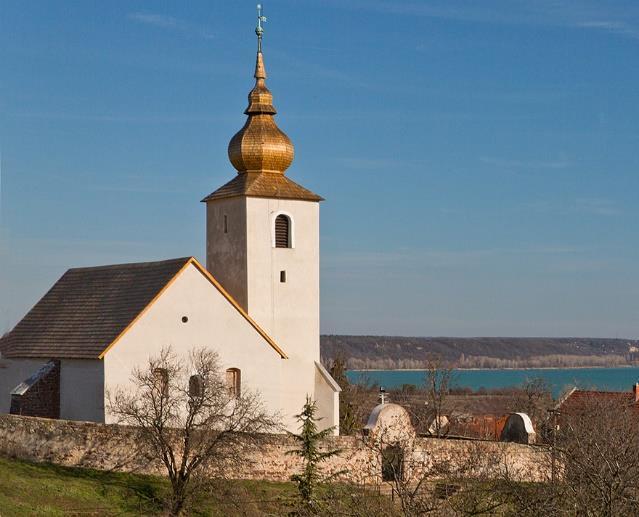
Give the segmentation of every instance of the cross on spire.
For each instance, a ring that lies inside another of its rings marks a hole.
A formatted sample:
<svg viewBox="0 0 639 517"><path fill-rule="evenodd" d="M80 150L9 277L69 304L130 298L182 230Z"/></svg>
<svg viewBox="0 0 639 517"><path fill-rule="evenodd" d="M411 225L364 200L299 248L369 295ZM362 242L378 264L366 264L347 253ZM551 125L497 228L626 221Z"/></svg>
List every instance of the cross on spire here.
<svg viewBox="0 0 639 517"><path fill-rule="evenodd" d="M264 30L262 26L262 22L266 22L267 18L262 14L262 5L257 3L257 25L255 31L258 41L258 53L262 51L262 37Z"/></svg>

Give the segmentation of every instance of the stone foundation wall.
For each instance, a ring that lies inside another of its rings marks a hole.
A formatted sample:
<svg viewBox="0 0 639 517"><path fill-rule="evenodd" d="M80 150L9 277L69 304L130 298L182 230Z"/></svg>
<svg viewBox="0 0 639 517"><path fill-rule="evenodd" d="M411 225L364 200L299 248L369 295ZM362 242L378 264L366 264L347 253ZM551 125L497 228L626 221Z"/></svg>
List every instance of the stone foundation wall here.
<svg viewBox="0 0 639 517"><path fill-rule="evenodd" d="M0 454L37 462L42 461L64 465L155 474L163 474L163 466L139 450L139 432L134 428L122 426L6 415L0 415ZM531 481L546 479L548 454L545 449L521 444L426 438L416 438L406 458L406 469L409 475L419 475L419 470L432 469L436 472L442 465L458 466L463 475L485 475L497 477L507 470L512 478ZM229 477L278 481L288 481L291 475L300 471L302 463L298 457L286 453L296 448L293 439L285 435L266 435L258 450L252 451L241 469L229 473ZM381 463L379 451L362 437L331 437L325 444L324 448L338 448L342 451L327 463L326 470L333 473L340 472L342 479L356 482L377 483L381 478Z"/></svg>

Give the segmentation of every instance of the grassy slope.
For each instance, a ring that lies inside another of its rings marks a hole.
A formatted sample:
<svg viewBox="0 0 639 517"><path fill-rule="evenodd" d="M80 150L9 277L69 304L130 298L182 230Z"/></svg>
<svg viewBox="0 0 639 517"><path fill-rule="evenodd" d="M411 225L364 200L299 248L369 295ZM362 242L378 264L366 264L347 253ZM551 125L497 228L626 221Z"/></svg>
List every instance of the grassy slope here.
<svg viewBox="0 0 639 517"><path fill-rule="evenodd" d="M165 515L161 501L167 492L168 485L166 480L158 477L108 472L25 462L0 457L0 516L5 517L38 515L43 516L69 516L80 515L123 516ZM199 501L193 505L191 515L204 516L252 516L286 515L293 509L291 505L295 495L295 487L290 483L278 483L259 481L232 481L204 500ZM387 496L343 486L329 505L337 514L352 515L383 515L391 517L400 513ZM483 506L490 502L491 485L479 499L469 499L475 509L478 503ZM456 506L466 506L459 492L456 496ZM481 515L501 515L502 511L489 511ZM508 510L511 506L505 501L500 510ZM448 509L444 502L428 500L442 505L442 509ZM481 484L476 484L474 488L481 488Z"/></svg>
<svg viewBox="0 0 639 517"><path fill-rule="evenodd" d="M46 464L37 464L7 459L0 456L0 513L1 517L32 515L153 515L162 513L162 498L166 495L168 486L167 481L158 477L106 472L87 469L69 468ZM212 497L197 503L193 513L197 515L251 515L278 514L287 507L284 501L290 501L295 489L290 483L235 481ZM217 502L221 500L242 500L241 506Z"/></svg>

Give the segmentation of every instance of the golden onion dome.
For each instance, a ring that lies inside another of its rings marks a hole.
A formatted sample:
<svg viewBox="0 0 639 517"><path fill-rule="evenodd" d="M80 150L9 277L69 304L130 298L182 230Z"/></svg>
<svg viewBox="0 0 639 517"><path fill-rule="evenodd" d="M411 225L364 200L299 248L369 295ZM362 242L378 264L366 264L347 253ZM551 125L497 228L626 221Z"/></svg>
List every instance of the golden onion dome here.
<svg viewBox="0 0 639 517"><path fill-rule="evenodd" d="M257 55L255 73L256 82L248 97L249 103L245 113L248 117L246 122L242 129L235 134L229 143L228 150L229 159L239 174L262 172L283 174L293 161L294 155L294 147L287 135L278 128L274 120L276 111L272 104L272 95L265 85L266 73L260 46Z"/></svg>

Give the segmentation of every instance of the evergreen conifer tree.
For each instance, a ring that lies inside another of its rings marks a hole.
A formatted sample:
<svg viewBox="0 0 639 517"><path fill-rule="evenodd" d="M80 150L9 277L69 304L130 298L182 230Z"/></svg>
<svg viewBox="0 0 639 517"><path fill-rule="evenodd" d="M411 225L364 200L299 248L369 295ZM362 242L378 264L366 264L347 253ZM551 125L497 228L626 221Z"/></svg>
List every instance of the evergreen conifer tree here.
<svg viewBox="0 0 639 517"><path fill-rule="evenodd" d="M300 434L289 433L298 443L299 448L292 450L287 453L301 457L304 463L303 473L291 476L291 480L296 483L302 507L305 512L317 513L319 509L318 496L317 492L320 484L327 481L336 475L328 477L322 475L320 468L321 464L341 451L337 449L322 450L322 443L333 434L333 427L319 431L317 423L321 418L316 417L317 409L316 402L307 397L301 413L295 416L300 423Z"/></svg>

